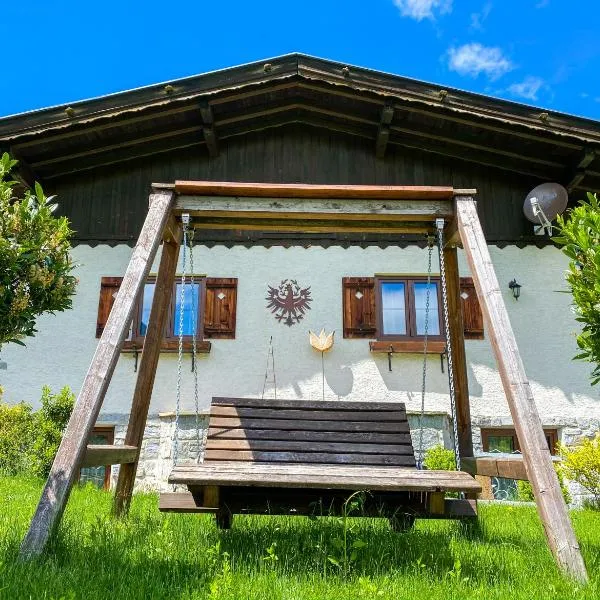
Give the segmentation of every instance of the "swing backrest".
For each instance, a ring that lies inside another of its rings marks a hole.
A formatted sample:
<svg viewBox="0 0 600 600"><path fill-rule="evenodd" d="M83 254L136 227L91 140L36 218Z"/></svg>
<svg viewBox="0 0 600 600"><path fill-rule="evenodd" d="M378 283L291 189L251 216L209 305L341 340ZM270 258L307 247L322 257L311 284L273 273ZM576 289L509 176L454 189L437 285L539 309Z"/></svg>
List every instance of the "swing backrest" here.
<svg viewBox="0 0 600 600"><path fill-rule="evenodd" d="M414 452L404 403L392 402L364 402L222 398L213 398L204 461L236 461L266 463L302 463L415 466Z"/></svg>

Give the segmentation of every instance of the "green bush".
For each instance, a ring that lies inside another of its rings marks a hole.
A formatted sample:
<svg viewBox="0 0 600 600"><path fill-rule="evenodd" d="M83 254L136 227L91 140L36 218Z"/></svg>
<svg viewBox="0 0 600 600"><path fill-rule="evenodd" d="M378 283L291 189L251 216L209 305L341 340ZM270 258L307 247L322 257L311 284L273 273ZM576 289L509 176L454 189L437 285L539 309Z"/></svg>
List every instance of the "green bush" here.
<svg viewBox="0 0 600 600"><path fill-rule="evenodd" d="M13 475L24 472L28 469L28 456L34 437L34 419L31 406L21 403L11 406L1 402L2 392L0 387L0 472L4 475Z"/></svg>
<svg viewBox="0 0 600 600"><path fill-rule="evenodd" d="M9 405L2 402L0 397L0 472L7 474L27 473L42 477L47 476L55 456L74 404L74 396L68 387L64 387L58 394L52 394L50 388L46 386L42 389L41 408L34 413L30 405L23 402L15 405Z"/></svg>
<svg viewBox="0 0 600 600"><path fill-rule="evenodd" d="M74 266L69 254L71 233L67 218L54 216L57 205L51 203L52 198L46 198L41 186L36 182L34 191L26 190L21 197L15 197L16 182L10 179L10 171L17 163L5 152L0 158L0 347L6 343L12 342L24 345L23 338L36 334L36 320L39 315L69 309L75 292L76 280L72 273Z"/></svg>
<svg viewBox="0 0 600 600"><path fill-rule="evenodd" d="M49 472L73 408L75 398L68 387L64 387L58 394L52 394L49 386L44 386L41 400L42 406L40 410L35 413L35 438L31 450L31 471L35 476L46 477Z"/></svg>
<svg viewBox="0 0 600 600"><path fill-rule="evenodd" d="M557 223L559 235L552 239L562 246L562 250L571 261L565 277L573 297L573 304L577 321L583 324L581 333L577 337L577 344L580 351L574 358L592 363L591 383L594 385L600 383L600 254L598 250L600 243L600 202L595 194L587 193L587 201L581 201L578 206L568 212L568 217L558 216Z"/></svg>
<svg viewBox="0 0 600 600"><path fill-rule="evenodd" d="M517 483L518 500L526 502L531 502L535 501L532 485L529 481L522 480L518 480ZM560 488L564 499L567 504L571 504L572 499L562 473L560 465L554 465L557 472Z"/></svg>
<svg viewBox="0 0 600 600"><path fill-rule="evenodd" d="M456 471L456 463L453 450L446 449L443 445L439 444L430 448L426 451L423 463L426 469L431 470L439 470Z"/></svg>
<svg viewBox="0 0 600 600"><path fill-rule="evenodd" d="M563 460L560 466L561 474L567 478L578 483L593 495L593 506L600 509L600 431L593 439L587 438L583 438L576 446L567 446L563 444L559 444L558 449Z"/></svg>

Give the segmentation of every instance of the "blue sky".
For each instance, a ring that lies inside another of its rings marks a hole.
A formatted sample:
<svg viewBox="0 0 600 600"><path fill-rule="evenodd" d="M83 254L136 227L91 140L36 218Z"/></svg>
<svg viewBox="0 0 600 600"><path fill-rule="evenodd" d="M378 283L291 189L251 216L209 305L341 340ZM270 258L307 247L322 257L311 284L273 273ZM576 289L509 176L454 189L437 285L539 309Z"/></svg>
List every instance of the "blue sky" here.
<svg viewBox="0 0 600 600"><path fill-rule="evenodd" d="M600 120L600 9L597 0L404 0L335 1L325 0L242 2L209 2L104 0L101 4L89 1L24 1L5 4L0 12L0 37L5 41L3 74L0 78L0 116L106 94L296 51L471 91L487 94Z"/></svg>

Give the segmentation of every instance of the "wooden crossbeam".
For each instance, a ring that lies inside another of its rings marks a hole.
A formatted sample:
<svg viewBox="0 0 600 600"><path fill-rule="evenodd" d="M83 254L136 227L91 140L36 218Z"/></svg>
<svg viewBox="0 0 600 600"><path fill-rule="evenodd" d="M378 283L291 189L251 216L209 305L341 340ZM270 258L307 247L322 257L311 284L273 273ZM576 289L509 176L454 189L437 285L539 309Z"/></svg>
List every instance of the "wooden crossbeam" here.
<svg viewBox="0 0 600 600"><path fill-rule="evenodd" d="M462 463L464 470L474 475L493 477L499 477L520 480L528 480L524 462L522 456L482 456L474 457L466 456L462 458ZM558 457L553 457L553 462L559 461Z"/></svg>
<svg viewBox="0 0 600 600"><path fill-rule="evenodd" d="M175 192L182 195L233 196L280 198L365 199L393 199L432 200L449 199L456 195L474 194L475 190L456 190L452 187L444 186L388 186L366 185L341 185L295 184L201 181L188 181L176 180L175 185Z"/></svg>
<svg viewBox="0 0 600 600"><path fill-rule="evenodd" d="M478 216L475 202L472 197L465 196L456 198L457 221L464 249L482 309L488 333L522 452L527 476L532 485L538 512L544 528L549 546L560 568L568 575L581 582L587 582L587 572L553 465L535 402L511 325Z"/></svg>
<svg viewBox="0 0 600 600"><path fill-rule="evenodd" d="M119 291L83 384L28 531L21 545L20 556L26 559L41 554L53 530L60 520L86 451L86 444L97 418L119 357L122 344L132 319L135 305L141 293L164 230L173 202L173 191L162 190L154 192L146 218Z"/></svg>
<svg viewBox="0 0 600 600"><path fill-rule="evenodd" d="M81 467L88 467L108 465L132 463L136 461L138 454L138 447L129 445L88 445L82 462Z"/></svg>

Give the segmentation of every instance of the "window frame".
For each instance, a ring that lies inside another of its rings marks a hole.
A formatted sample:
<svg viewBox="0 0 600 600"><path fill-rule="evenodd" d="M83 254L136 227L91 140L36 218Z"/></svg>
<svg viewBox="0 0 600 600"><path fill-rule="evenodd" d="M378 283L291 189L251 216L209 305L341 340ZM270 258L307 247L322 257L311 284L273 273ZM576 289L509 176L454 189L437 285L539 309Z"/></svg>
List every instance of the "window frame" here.
<svg viewBox="0 0 600 600"><path fill-rule="evenodd" d="M376 332L377 340L386 341L424 341L425 335L416 335L416 310L414 288L415 283L427 282L427 275L375 275L375 288ZM406 335L394 334L384 334L383 323L382 283L403 283L405 287ZM440 276L431 276L431 282L436 284L436 288L438 300L438 311L439 335L428 334L427 338L431 341L446 341L444 323L442 317L442 302Z"/></svg>
<svg viewBox="0 0 600 600"><path fill-rule="evenodd" d="M179 336L175 329L175 317L177 285L183 282L183 275L177 275L174 280L168 310L168 317L165 326L165 330L163 334L162 343L167 347L178 341ZM194 275L194 283L199 283L200 294L198 304L198 310L196 322L196 340L203 340L204 328L204 318L206 287L206 275ZM141 297L135 308L130 337L128 343L138 346L143 346L145 338L145 334L141 336L140 331L143 307L143 292ZM149 275L144 283L144 290L147 283L156 285L157 275ZM184 342L192 342L193 336L191 335L183 335ZM190 276L186 275L186 284L190 284Z"/></svg>
<svg viewBox="0 0 600 600"><path fill-rule="evenodd" d="M513 446L515 449L515 453L521 453L521 450L516 432L514 428L481 428L481 432L482 448L484 452L489 452L489 437L492 436L513 437ZM556 447L559 441L558 429L554 428L543 428L544 434L548 443L550 441L549 447L551 455L555 456L557 454Z"/></svg>

